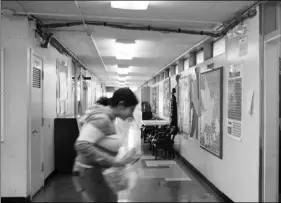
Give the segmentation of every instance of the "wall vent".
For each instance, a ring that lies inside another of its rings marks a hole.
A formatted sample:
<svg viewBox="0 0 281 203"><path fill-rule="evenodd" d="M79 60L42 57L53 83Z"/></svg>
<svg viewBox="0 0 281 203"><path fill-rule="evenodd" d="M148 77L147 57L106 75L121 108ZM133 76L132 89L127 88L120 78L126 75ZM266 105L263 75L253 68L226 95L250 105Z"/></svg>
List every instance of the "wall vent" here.
<svg viewBox="0 0 281 203"><path fill-rule="evenodd" d="M33 67L33 87L36 88L41 88L41 70L37 68Z"/></svg>

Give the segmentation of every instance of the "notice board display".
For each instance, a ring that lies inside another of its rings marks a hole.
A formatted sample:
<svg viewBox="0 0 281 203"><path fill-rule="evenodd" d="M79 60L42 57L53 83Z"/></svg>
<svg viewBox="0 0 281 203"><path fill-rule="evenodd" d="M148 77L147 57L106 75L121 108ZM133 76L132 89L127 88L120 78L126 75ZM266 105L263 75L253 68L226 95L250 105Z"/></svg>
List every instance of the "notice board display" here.
<svg viewBox="0 0 281 203"><path fill-rule="evenodd" d="M185 76L187 77L180 78L179 81L179 102L178 100L179 108L179 127L180 133L188 135L190 134L191 124L191 118L192 114L191 107L191 77L189 76Z"/></svg>
<svg viewBox="0 0 281 203"><path fill-rule="evenodd" d="M222 155L223 141L222 143L223 135L223 91L223 67L208 71L201 74L200 87L200 95L201 99L200 106L201 115L200 136L200 147L201 147L209 152L222 159Z"/></svg>
<svg viewBox="0 0 281 203"><path fill-rule="evenodd" d="M152 113L157 114L158 114L159 110L159 87L157 84L156 86L152 86L151 89L151 109Z"/></svg>
<svg viewBox="0 0 281 203"><path fill-rule="evenodd" d="M171 96L170 89L170 78L169 78L165 80L164 83L164 90L163 105L163 114L165 117L169 117L169 110L170 104L169 106Z"/></svg>
<svg viewBox="0 0 281 203"><path fill-rule="evenodd" d="M68 105L67 101L68 97L68 67L62 63L58 61L57 62L56 64L57 68L57 108L57 115L58 117L63 116L65 115L68 109Z"/></svg>
<svg viewBox="0 0 281 203"><path fill-rule="evenodd" d="M228 75L228 116L227 131L229 136L234 139L241 141L242 139L242 64L238 64L240 65L232 65L230 68Z"/></svg>

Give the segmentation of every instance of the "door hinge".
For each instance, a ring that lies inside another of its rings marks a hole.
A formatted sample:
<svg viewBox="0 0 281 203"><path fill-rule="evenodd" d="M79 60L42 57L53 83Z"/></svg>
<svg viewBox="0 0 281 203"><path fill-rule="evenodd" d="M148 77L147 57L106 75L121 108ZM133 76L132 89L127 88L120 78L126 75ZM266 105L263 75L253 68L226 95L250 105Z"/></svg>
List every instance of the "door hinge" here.
<svg viewBox="0 0 281 203"><path fill-rule="evenodd" d="M44 169L44 163L42 161L41 166L41 170L43 173Z"/></svg>
<svg viewBox="0 0 281 203"><path fill-rule="evenodd" d="M44 80L44 71L42 69L42 80Z"/></svg>
<svg viewBox="0 0 281 203"><path fill-rule="evenodd" d="M44 126L44 118L42 118L41 125L42 126Z"/></svg>

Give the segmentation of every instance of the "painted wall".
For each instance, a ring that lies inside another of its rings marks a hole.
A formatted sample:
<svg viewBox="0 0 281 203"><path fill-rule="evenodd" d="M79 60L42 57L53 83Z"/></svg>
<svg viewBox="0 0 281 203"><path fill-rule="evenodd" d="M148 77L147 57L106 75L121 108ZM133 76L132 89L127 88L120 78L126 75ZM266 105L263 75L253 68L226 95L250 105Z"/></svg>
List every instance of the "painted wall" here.
<svg viewBox="0 0 281 203"><path fill-rule="evenodd" d="M28 192L27 185L27 175L28 171L27 152L27 132L28 128L27 119L28 115L27 108L28 104L27 104L29 92L27 84L29 73L27 66L28 60L27 56L28 34L28 23L26 18L14 17L11 19L2 16L1 25L1 46L3 46L5 50L5 81L4 116L5 122L4 141L1 145L1 162L5 164L1 164L1 197L26 197Z"/></svg>
<svg viewBox="0 0 281 203"><path fill-rule="evenodd" d="M1 20L1 14L0 17L0 46L2 49L2 43L1 39L2 41L1 32L1 23L2 25ZM0 145L0 175L1 173L1 143ZM1 174L0 176L0 203L1 203ZM0 123L1 121L2 123L2 112L1 113ZM1 80L1 76L0 78L0 87L2 82ZM2 63L1 56L0 58L0 64ZM0 1L0 11L1 9L1 0ZM2 70L1 73L2 75ZM2 137L2 132L1 135ZM2 110L0 110L1 112Z"/></svg>
<svg viewBox="0 0 281 203"><path fill-rule="evenodd" d="M45 179L54 169L54 120L56 116L56 64L57 60L67 62L69 70L68 86L68 101L69 107L74 105L72 100L71 79L71 75L72 67L71 58L61 54L54 48L50 46L47 50L39 47L38 40L35 39L35 34L31 27L30 22L24 17L14 17L3 17L1 24L2 33L1 44L5 49L5 78L10 78L5 81L5 110L4 114L5 124L5 141L1 145L1 162L6 164L1 165L1 193L2 197L25 197L29 195L30 176L29 171L29 166L30 160L28 155L29 147L29 141L28 130L30 127L28 121L29 110L28 108L29 102L28 98L30 87L28 81L30 78L29 65L30 57L28 53L29 48L33 49L36 54L43 58L44 78L43 84L44 100L43 108L44 120L43 135L44 173ZM101 95L102 90L98 87L97 96ZM96 86L100 87L100 82L98 81ZM69 109L68 113L72 113L73 109Z"/></svg>
<svg viewBox="0 0 281 203"><path fill-rule="evenodd" d="M259 193L259 137L260 133L259 124L260 114L259 103L260 91L259 87L260 75L260 60L259 51L260 47L259 40L259 17L257 16L244 22L248 25L248 54L244 57L239 57L239 45L237 41L226 41L226 53L197 65L200 67L202 73L206 68L207 64L214 63L216 67L224 66L223 97L223 160L219 159L208 152L200 148L199 140L195 139L185 139L182 135L180 142L180 153L211 182L220 190L235 202L243 201L247 202L258 201ZM242 92L243 96L242 101L242 142L234 140L227 136L227 130L226 126L227 118L227 101L228 97L227 84L227 74L231 64L243 63L243 79ZM254 104L254 113L252 116L248 114L248 107L249 93L255 91ZM182 73L184 75L193 69L194 67L189 70Z"/></svg>
<svg viewBox="0 0 281 203"><path fill-rule="evenodd" d="M200 147L199 140L195 138L191 139L180 135L176 136L176 140L179 142L179 150L182 156L187 160L221 191L235 202L243 201L248 202L257 202L259 199L259 144L260 130L259 126L260 114L260 55L259 14L253 18L249 19L243 23L247 25L248 35L248 44L247 48L248 52L246 56L239 57L239 42L236 40L221 40L215 43L214 49L215 57L204 62L199 63L195 66L200 67L202 73L206 70L208 64L214 63L215 67L224 67L223 86L223 159L221 160ZM242 141L237 141L231 138L227 134L227 120L228 80L228 72L231 64L243 64L242 104ZM159 116L163 118L163 81L158 83L159 87ZM185 63L184 71L180 73L183 76L191 75L195 80L195 67L187 68L188 63ZM250 115L248 112L249 107L250 93L254 90L254 114Z"/></svg>
<svg viewBox="0 0 281 203"><path fill-rule="evenodd" d="M263 12L262 21L265 25L262 30L264 47L263 76L264 85L262 87L264 96L263 97L263 107L264 109L263 120L261 120L261 124L263 132L263 157L262 155L263 163L263 192L262 197L264 202L276 202L280 201L279 192L281 183L279 183L280 179L280 136L279 132L280 124L279 117L280 107L279 105L280 95L275 93L280 92L279 82L280 68L279 57L281 60L281 2L277 3L278 2L268 2L263 5Z"/></svg>
<svg viewBox="0 0 281 203"><path fill-rule="evenodd" d="M43 58L44 64L44 73L43 88L43 92L44 96L43 97L43 115L44 119L43 134L43 140L44 148L43 152L44 156L44 174L45 178L53 172L54 168L54 120L57 116L56 103L57 94L56 96L56 80L53 79L56 78L56 60L62 60L68 62L72 61L69 57L60 54L55 48L51 47L48 49L40 49L34 40L32 46L36 53ZM68 115L72 111L68 105ZM68 79L68 85L71 82L70 77ZM67 98L71 98L69 94ZM75 103L72 100L71 103ZM68 100L69 104L70 103L69 99ZM70 90L70 86L68 89ZM72 63L67 63L70 64Z"/></svg>

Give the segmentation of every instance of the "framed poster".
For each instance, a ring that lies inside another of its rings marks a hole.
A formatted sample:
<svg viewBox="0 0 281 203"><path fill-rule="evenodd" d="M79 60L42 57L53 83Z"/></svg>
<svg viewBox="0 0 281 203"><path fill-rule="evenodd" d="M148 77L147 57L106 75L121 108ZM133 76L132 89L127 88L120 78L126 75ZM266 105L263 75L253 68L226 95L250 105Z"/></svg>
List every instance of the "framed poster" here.
<svg viewBox="0 0 281 203"><path fill-rule="evenodd" d="M159 100L159 86L157 85L152 87L151 96L151 109L152 113L157 114L158 114Z"/></svg>
<svg viewBox="0 0 281 203"><path fill-rule="evenodd" d="M221 67L216 69L202 73L200 81L200 94L201 98L200 107L201 115L200 136L200 147L206 150L216 156L222 159L223 145L223 101L223 67Z"/></svg>
<svg viewBox="0 0 281 203"><path fill-rule="evenodd" d="M165 117L169 117L169 110L170 104L169 106L171 96L170 91L170 78L169 78L165 80L164 83L164 90L163 105L163 114Z"/></svg>
<svg viewBox="0 0 281 203"><path fill-rule="evenodd" d="M5 49L1 48L1 64L0 75L0 79L1 83L0 84L0 97L1 95L0 100L0 121L1 137L1 143L5 142L4 141L4 50Z"/></svg>

